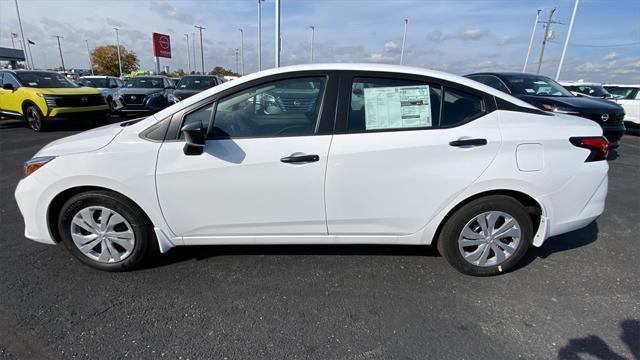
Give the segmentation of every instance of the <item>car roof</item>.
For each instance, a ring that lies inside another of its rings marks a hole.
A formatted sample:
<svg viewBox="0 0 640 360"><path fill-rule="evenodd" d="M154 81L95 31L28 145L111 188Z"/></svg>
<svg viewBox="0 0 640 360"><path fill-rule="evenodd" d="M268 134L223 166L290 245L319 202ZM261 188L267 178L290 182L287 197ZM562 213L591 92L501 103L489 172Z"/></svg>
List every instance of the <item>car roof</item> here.
<svg viewBox="0 0 640 360"><path fill-rule="evenodd" d="M319 64L310 64L287 66L269 69L247 75L203 91L180 102L183 107L189 106L214 94L250 81L256 80L264 77L282 74L305 71L362 71L396 73L431 77L456 83L480 90L486 93L505 100L519 106L534 109L538 109L529 104L508 94L465 77L435 70L423 68L400 65L383 64L361 63L321 63ZM171 114L176 111L172 109L168 111L163 110L156 114L156 118L161 119Z"/></svg>
<svg viewBox="0 0 640 360"><path fill-rule="evenodd" d="M114 76L97 75L89 75L85 76L79 76L82 78L111 78Z"/></svg>
<svg viewBox="0 0 640 360"><path fill-rule="evenodd" d="M601 85L608 87L627 87L636 88L640 88L640 85L636 84L612 84L606 83Z"/></svg>
<svg viewBox="0 0 640 360"><path fill-rule="evenodd" d="M503 76L532 76L549 77L545 75L543 75L530 73L516 72L480 72L476 73L472 73L464 76L480 75L491 75L500 77Z"/></svg>

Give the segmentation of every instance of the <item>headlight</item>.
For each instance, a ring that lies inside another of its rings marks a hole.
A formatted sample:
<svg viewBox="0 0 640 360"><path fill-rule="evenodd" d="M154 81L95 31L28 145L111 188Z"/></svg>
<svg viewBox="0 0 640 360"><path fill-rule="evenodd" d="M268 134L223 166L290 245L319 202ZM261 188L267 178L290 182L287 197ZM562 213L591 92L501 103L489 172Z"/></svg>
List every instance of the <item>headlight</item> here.
<svg viewBox="0 0 640 360"><path fill-rule="evenodd" d="M577 115L580 113L574 109L562 107L559 107L555 105L549 104L543 104L544 109L548 111L565 114Z"/></svg>
<svg viewBox="0 0 640 360"><path fill-rule="evenodd" d="M171 102L176 103L180 101L179 97L178 99L174 94L169 94L168 97L168 101Z"/></svg>
<svg viewBox="0 0 640 360"><path fill-rule="evenodd" d="M153 93L146 96L149 98L158 97L158 96L162 96L164 94L161 92L155 92L157 93Z"/></svg>
<svg viewBox="0 0 640 360"><path fill-rule="evenodd" d="M55 158L55 156L45 156L41 157L37 157L27 161L24 164L24 168L25 176L27 176L34 172Z"/></svg>

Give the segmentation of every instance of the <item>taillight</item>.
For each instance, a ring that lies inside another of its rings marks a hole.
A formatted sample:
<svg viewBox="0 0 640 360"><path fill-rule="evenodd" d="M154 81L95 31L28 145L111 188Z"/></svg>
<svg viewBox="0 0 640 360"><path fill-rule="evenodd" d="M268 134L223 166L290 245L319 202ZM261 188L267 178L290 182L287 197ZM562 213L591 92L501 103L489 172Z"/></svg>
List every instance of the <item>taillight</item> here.
<svg viewBox="0 0 640 360"><path fill-rule="evenodd" d="M575 146L587 149L591 151L585 162L589 162L596 161L606 160L608 154L609 148L609 141L604 137L601 136L597 137L572 137L568 140Z"/></svg>

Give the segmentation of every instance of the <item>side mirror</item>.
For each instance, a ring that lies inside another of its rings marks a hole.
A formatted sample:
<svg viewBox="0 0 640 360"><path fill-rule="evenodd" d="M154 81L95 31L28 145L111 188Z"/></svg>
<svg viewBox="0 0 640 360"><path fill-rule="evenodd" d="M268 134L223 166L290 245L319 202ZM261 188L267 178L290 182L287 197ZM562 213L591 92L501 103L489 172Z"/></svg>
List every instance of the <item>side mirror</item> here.
<svg viewBox="0 0 640 360"><path fill-rule="evenodd" d="M200 155L203 153L205 145L205 135L203 130L199 123L195 122L184 126L181 130L184 136L186 142L183 149L185 155Z"/></svg>
<svg viewBox="0 0 640 360"><path fill-rule="evenodd" d="M2 87L4 90L8 90L12 91L15 90L15 89L11 83L4 83L2 86Z"/></svg>

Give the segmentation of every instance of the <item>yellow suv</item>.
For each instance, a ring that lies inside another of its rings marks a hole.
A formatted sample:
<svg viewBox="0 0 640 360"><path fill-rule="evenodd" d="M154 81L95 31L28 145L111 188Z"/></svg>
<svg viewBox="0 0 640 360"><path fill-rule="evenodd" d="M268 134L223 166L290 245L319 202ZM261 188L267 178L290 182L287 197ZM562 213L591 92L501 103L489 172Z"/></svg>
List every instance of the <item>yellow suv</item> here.
<svg viewBox="0 0 640 360"><path fill-rule="evenodd" d="M31 128L36 131L43 131L55 121L68 118L84 118L100 122L104 120L108 114L110 109L99 89L84 87L80 87L62 75L49 71L2 70L0 75L0 114L4 117L12 117L26 120Z"/></svg>

